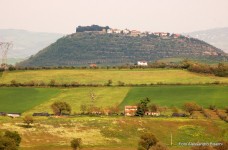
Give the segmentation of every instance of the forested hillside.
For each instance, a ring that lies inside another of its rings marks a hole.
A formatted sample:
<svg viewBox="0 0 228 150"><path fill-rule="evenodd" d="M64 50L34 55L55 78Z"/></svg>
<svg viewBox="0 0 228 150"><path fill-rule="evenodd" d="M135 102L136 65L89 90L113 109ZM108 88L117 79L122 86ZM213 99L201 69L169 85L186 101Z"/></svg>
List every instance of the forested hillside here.
<svg viewBox="0 0 228 150"><path fill-rule="evenodd" d="M92 33L75 33L61 38L46 48L42 50L34 56L25 61L17 65L22 66L67 66L86 65L90 63L103 64L117 64L134 63L139 60L153 61L158 60L164 58L186 58L198 60L211 61L228 61L227 54L221 50L202 41L193 38L189 38L182 36L176 38L171 36L165 37L161 37L153 35L147 35L134 37L132 36L120 34L106 34L96 33L90 32Z"/></svg>

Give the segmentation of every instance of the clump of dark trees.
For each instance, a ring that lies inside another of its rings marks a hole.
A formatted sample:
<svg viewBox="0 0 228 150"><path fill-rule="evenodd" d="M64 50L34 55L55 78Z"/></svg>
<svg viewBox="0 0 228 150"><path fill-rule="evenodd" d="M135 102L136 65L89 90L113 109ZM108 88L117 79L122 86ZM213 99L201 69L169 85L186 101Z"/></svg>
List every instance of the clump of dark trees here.
<svg viewBox="0 0 228 150"><path fill-rule="evenodd" d="M91 31L102 31L104 29L106 30L109 29L111 28L108 26L103 27L98 25L92 25L90 26L79 26L76 28L76 32L80 32Z"/></svg>
<svg viewBox="0 0 228 150"><path fill-rule="evenodd" d="M19 132L13 131L7 131L9 130L6 131L2 134L0 136L0 150L17 150L19 149L20 141L21 143L21 138L19 134L17 133Z"/></svg>

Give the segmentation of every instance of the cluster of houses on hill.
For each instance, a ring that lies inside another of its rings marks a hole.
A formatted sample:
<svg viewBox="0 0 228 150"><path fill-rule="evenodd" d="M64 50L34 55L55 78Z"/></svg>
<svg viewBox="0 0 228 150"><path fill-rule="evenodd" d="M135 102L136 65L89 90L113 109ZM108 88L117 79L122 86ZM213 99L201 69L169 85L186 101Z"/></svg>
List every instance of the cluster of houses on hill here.
<svg viewBox="0 0 228 150"><path fill-rule="evenodd" d="M85 31L82 32L86 32L91 33L107 34L121 34L131 36L139 36L144 37L142 36L152 35L165 38L168 37L178 38L182 35L181 34L177 34L175 33L171 34L167 32L150 32L148 31L142 32L138 30L122 29L124 30L120 29L114 29L110 28L108 29L104 28L101 30Z"/></svg>

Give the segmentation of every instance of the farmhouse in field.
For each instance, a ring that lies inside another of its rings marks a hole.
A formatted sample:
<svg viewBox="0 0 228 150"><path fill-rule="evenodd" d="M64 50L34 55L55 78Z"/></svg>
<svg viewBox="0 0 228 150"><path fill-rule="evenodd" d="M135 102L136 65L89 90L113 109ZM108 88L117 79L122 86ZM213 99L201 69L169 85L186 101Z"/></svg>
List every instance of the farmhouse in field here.
<svg viewBox="0 0 228 150"><path fill-rule="evenodd" d="M152 112L148 111L144 113L146 114L144 115L151 116L160 116L160 112Z"/></svg>
<svg viewBox="0 0 228 150"><path fill-rule="evenodd" d="M137 106L125 106L125 111L124 109L125 116L134 116L137 110Z"/></svg>
<svg viewBox="0 0 228 150"><path fill-rule="evenodd" d="M147 61L138 61L137 64L139 66L148 66L148 65Z"/></svg>
<svg viewBox="0 0 228 150"><path fill-rule="evenodd" d="M20 117L21 115L21 113L7 113L7 116L14 118Z"/></svg>

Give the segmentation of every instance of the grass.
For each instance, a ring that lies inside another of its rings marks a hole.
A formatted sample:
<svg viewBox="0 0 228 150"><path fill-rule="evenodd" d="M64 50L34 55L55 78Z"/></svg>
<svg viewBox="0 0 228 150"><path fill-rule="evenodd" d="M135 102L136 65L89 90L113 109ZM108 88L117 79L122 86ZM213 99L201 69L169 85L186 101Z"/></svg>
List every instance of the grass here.
<svg viewBox="0 0 228 150"><path fill-rule="evenodd" d="M57 95L60 91L59 89L54 89L56 88L51 89L39 88L0 88L0 112L19 112L21 113L30 109L44 102Z"/></svg>
<svg viewBox="0 0 228 150"><path fill-rule="evenodd" d="M159 141L168 146L170 150L188 150L191 148L178 146L178 142L216 142L220 140L228 140L227 134L228 128L227 124L223 121L215 120L198 119L176 118L153 118L147 117L139 119L138 117L77 117L73 118L54 118L40 119L36 118L32 128L24 128L20 126L22 119L18 118L11 122L0 122L0 131L5 129L18 131L22 137L21 150L29 150L56 149L54 150L70 149L69 141L73 138L82 138L83 145L83 149L87 150L91 149L95 150L108 149L114 150L131 149L136 149L140 135L146 131L152 132L159 140ZM170 132L173 136L173 147L170 146Z"/></svg>
<svg viewBox="0 0 228 150"><path fill-rule="evenodd" d="M137 87L131 88L127 95L123 101L120 105L122 109L125 105L129 105L136 104L142 99L146 97L150 97L152 103L158 104L162 106L168 106L170 107L175 106L181 108L184 103L187 102L192 101L204 107L208 108L209 105L216 105L216 107L220 108L224 108L228 106L228 86L159 86L155 87Z"/></svg>
<svg viewBox="0 0 228 150"><path fill-rule="evenodd" d="M161 82L170 84L173 83L195 84L202 83L211 83L217 81L221 82L228 83L228 78L222 77L216 77L212 75L205 75L194 73L189 72L185 70L169 69L136 69L132 70L128 69L121 70L113 69L108 70L104 69L92 70L93 69L81 70L76 70L40 70L18 71L4 72L2 78L0 79L0 83L6 83L10 84L11 80L15 80L20 83L28 82L30 81L34 81L38 83L42 81L48 84L53 78L58 84L66 83L70 83L73 81L83 84L91 84L89 83L98 84L103 84L107 83L111 79L114 85L118 85L118 80L128 84L152 84L150 83L156 84Z"/></svg>

